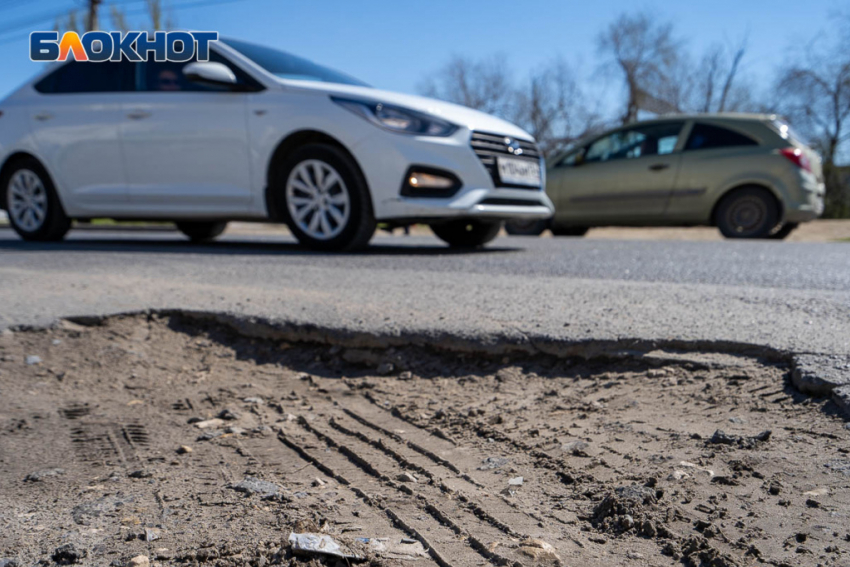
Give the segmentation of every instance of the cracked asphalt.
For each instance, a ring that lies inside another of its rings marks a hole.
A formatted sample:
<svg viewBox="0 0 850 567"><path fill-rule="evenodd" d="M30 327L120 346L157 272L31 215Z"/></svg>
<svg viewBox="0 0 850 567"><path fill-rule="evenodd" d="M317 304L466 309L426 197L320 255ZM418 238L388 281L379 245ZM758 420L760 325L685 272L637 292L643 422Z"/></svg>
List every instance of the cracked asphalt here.
<svg viewBox="0 0 850 567"><path fill-rule="evenodd" d="M73 231L63 244L22 243L9 229L0 229L0 328L24 325L46 325L64 316L98 315L147 309L194 309L264 317L272 321L315 325L326 329L392 335L411 333L439 336L448 334L485 343L502 338L522 340L526 337L573 341L632 339L746 343L799 353L850 355L850 243L766 242L710 242L501 238L489 248L478 252L452 252L434 238L377 236L368 252L354 255L313 254L298 247L289 236L274 233L225 236L219 243L192 246L174 231Z"/></svg>

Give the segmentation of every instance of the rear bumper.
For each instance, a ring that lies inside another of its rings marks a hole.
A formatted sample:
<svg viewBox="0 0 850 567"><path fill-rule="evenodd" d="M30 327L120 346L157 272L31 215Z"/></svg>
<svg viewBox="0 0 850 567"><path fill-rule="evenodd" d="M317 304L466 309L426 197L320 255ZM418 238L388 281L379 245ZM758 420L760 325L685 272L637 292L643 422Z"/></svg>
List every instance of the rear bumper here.
<svg viewBox="0 0 850 567"><path fill-rule="evenodd" d="M805 183L802 188L801 201L794 203L786 203L785 222L799 223L812 221L820 217L824 211L825 185L822 183Z"/></svg>

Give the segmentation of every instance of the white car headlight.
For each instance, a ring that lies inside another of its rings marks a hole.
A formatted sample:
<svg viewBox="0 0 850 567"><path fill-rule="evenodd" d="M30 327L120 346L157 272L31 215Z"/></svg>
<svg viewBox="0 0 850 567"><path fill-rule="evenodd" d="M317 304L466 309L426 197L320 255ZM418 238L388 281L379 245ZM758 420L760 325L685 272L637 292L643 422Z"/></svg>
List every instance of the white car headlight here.
<svg viewBox="0 0 850 567"><path fill-rule="evenodd" d="M421 112L405 108L372 101L331 97L334 102L355 113L376 125L387 130L398 133L423 136L448 137L458 130L458 126L449 122Z"/></svg>

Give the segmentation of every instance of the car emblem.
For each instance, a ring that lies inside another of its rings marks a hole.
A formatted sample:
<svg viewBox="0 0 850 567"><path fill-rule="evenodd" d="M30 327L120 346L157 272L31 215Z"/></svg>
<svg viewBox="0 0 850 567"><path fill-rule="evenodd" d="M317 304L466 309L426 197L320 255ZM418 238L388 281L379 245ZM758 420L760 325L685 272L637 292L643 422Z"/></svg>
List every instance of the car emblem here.
<svg viewBox="0 0 850 567"><path fill-rule="evenodd" d="M513 154L518 156L523 154L523 150L519 142L510 138L505 137L504 141L507 147L509 153Z"/></svg>

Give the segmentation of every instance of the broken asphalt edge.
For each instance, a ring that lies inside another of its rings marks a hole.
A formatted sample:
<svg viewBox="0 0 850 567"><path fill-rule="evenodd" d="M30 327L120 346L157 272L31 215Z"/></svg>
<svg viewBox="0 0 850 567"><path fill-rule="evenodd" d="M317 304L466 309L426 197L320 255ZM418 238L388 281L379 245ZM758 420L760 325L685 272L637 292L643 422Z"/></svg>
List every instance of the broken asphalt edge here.
<svg viewBox="0 0 850 567"><path fill-rule="evenodd" d="M796 353L764 345L721 340L642 339L634 338L573 340L520 332L513 334L490 333L472 337L437 331L401 331L394 333L378 333L342 327L327 327L224 312L169 308L117 312L109 314L67 317L55 322L54 327L62 320L85 326L98 326L113 317L158 316L178 316L195 322L221 325L245 337L295 343L307 343L358 349L385 349L403 347L420 347L443 353L476 354L488 356L547 355L559 358L606 359L636 359L659 364L684 362L673 354L698 352L757 358L770 362L787 364L791 370L791 383L803 394L824 398L830 397L850 421L850 356ZM658 351L672 353L669 359L656 355L648 356ZM32 330L38 327L22 325L11 330Z"/></svg>

